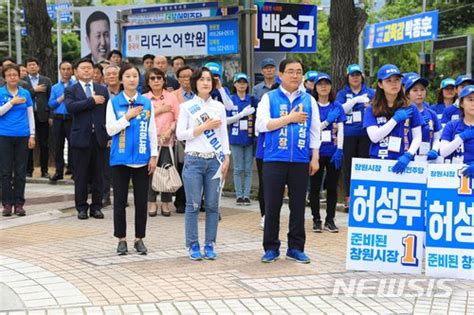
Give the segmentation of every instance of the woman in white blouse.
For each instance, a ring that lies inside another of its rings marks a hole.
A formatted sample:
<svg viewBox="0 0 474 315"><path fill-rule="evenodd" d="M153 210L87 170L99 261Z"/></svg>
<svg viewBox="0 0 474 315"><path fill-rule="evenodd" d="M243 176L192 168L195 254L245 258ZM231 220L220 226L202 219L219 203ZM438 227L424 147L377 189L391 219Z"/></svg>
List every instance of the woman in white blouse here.
<svg viewBox="0 0 474 315"><path fill-rule="evenodd" d="M185 242L189 252L189 259L194 260L199 260L203 258L212 260L216 258L214 247L216 240L219 217L219 201L220 189L228 169L230 152L226 122L226 112L223 104L212 99L210 95L216 84L209 69L205 67L194 72L191 78L191 87L196 97L180 105L180 110L176 132L178 139L186 142L184 166L183 171L183 179L186 197L185 222ZM204 200L206 212L206 224L204 250L204 255L201 254L198 233L198 224L199 210L201 206L201 195L204 191Z"/></svg>

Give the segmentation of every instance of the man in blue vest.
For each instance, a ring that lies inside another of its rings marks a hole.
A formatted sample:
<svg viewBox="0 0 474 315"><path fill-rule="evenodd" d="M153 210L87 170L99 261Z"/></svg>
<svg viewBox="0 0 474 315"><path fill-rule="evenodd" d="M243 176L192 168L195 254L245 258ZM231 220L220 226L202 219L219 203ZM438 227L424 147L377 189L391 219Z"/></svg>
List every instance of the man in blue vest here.
<svg viewBox="0 0 474 315"><path fill-rule="evenodd" d="M282 80L279 88L269 92L263 96L258 106L256 126L259 132L265 132L265 139L263 173L265 209L264 235L263 244L265 253L260 261L267 263L277 260L280 256L279 223L285 185L288 187L290 215L289 220L288 245L286 258L301 263L309 263L310 259L304 252L305 237L304 222L305 204L308 176L314 174L319 168L320 126L319 113L316 101L311 95L299 89L303 76L303 68L301 62L291 59L284 59L279 66L279 76Z"/></svg>

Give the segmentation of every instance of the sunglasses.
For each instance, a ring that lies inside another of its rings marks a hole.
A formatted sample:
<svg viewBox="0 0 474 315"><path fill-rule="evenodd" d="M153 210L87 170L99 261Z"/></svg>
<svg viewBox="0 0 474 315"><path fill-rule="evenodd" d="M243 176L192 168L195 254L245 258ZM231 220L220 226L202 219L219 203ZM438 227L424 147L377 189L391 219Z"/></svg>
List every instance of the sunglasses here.
<svg viewBox="0 0 474 315"><path fill-rule="evenodd" d="M154 81L157 80L155 81L163 80L163 77L161 76L150 76L149 79L150 81Z"/></svg>

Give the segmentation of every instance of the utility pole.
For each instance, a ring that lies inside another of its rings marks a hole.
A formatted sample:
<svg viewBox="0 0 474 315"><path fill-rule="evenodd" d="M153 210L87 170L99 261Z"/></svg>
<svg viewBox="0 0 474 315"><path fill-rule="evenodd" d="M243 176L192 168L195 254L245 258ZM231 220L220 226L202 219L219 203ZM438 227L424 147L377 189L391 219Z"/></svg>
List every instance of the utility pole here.
<svg viewBox="0 0 474 315"><path fill-rule="evenodd" d="M18 0L15 0L14 16L14 20L15 26L14 25L15 30L16 50L16 61L19 66L22 62L22 58L21 37L21 28L20 19L21 12L18 4Z"/></svg>
<svg viewBox="0 0 474 315"><path fill-rule="evenodd" d="M11 17L10 13L11 9L10 0L7 0L7 14L8 32L8 51L9 51L8 55L11 56L12 56L12 47L11 28Z"/></svg>

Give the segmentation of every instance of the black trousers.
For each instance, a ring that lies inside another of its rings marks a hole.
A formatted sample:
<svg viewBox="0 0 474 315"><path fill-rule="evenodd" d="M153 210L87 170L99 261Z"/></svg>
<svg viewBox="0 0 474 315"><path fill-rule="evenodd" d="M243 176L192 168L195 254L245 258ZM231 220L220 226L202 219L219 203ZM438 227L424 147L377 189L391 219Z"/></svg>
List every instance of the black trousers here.
<svg viewBox="0 0 474 315"><path fill-rule="evenodd" d="M315 222L321 221L320 210L320 200L319 196L321 187L323 184L323 175L326 170L326 178L325 182L327 191L327 206L326 222L334 220L337 201L337 187L340 170L336 170L334 164L330 162L331 157L321 156L319 160L320 168L314 175L310 177L311 185L309 199L310 197L310 204L314 223Z"/></svg>
<svg viewBox="0 0 474 315"><path fill-rule="evenodd" d="M266 162L263 162L263 169L264 194L265 204L265 221L263 246L265 250L279 250L280 244L279 236L280 220L280 216L283 199L285 185L288 185L289 202L290 214L289 219L288 248L304 251L305 239L304 217L305 211L305 205L309 167L308 163L267 162Z"/></svg>
<svg viewBox="0 0 474 315"><path fill-rule="evenodd" d="M344 153L343 165L344 181L346 197L350 197L350 182L351 178L352 158L369 158L369 154L371 141L368 136L344 136L343 155Z"/></svg>
<svg viewBox="0 0 474 315"><path fill-rule="evenodd" d="M87 211L89 208L89 204L87 203L88 195L88 183L91 182L92 202L90 205L90 209L91 213L102 209L103 177L103 167L105 152L105 148L99 148L95 134L91 135L90 147L85 149L73 148L74 161L75 193L75 203L77 211Z"/></svg>
<svg viewBox="0 0 474 315"><path fill-rule="evenodd" d="M103 182L104 184L103 189L103 193L102 197L103 201L110 198L111 183L112 173L110 163L110 148L106 148L105 151L104 157L103 172Z"/></svg>
<svg viewBox="0 0 474 315"><path fill-rule="evenodd" d="M263 174L263 159L258 159L257 157L256 161L258 176L258 185L259 183L258 192L258 198L261 215L263 217L265 214L265 206L264 193Z"/></svg>
<svg viewBox="0 0 474 315"><path fill-rule="evenodd" d="M40 122L37 118L35 113L35 121L36 137L37 145L39 146L40 154L40 159L41 173L47 173L48 171L49 150L48 148L49 126L48 122ZM27 169L27 173L32 173L34 169L34 161L33 150L29 150L28 164Z"/></svg>
<svg viewBox="0 0 474 315"><path fill-rule="evenodd" d="M66 119L54 118L53 123L52 129L52 133L54 138L55 148L55 158L56 174L63 175L65 162L64 161L64 150L65 138L68 142L68 163L69 169L73 170L71 156L70 139L70 135L72 120L70 119Z"/></svg>
<svg viewBox="0 0 474 315"><path fill-rule="evenodd" d="M157 192L152 189L152 180L153 176L151 174L149 177L148 201L149 202L156 202L156 200L159 193L161 197L161 199L160 197L161 202L167 203L172 201L172 193L161 192ZM166 164L173 164L172 161L170 151L168 147L164 146L163 146L160 151L158 147L158 149L160 153L158 158L157 161L157 167L161 167Z"/></svg>
<svg viewBox="0 0 474 315"><path fill-rule="evenodd" d="M111 167L112 171L112 176L114 199L113 209L114 213L114 236L118 238L122 238L126 237L126 207L130 177L132 180L134 197L135 211L135 238L144 238L146 229L147 217L147 206L148 178L148 173L147 166L137 168L133 168L122 165Z"/></svg>
<svg viewBox="0 0 474 315"><path fill-rule="evenodd" d="M26 164L28 159L28 141L29 137L10 137L0 136L0 160L2 199L2 205L8 204L10 205L19 204L23 205L25 201L26 168Z"/></svg>

